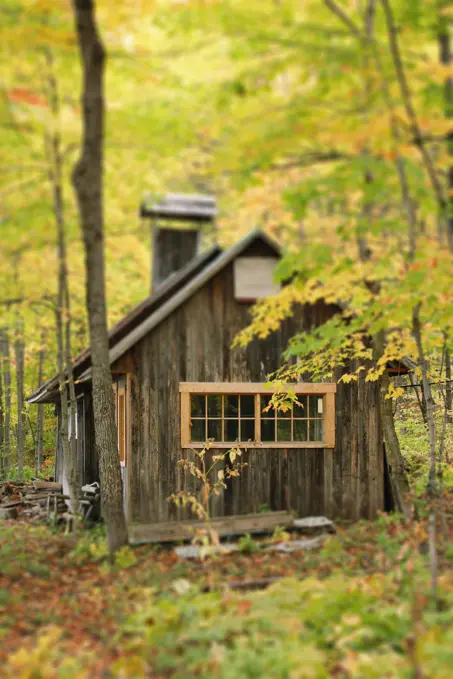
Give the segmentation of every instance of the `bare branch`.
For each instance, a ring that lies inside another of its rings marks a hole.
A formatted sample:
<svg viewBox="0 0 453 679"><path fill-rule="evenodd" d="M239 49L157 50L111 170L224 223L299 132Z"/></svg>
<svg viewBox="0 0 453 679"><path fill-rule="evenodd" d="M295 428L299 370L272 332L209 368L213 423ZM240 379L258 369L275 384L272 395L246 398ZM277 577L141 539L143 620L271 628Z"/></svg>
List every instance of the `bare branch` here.
<svg viewBox="0 0 453 679"><path fill-rule="evenodd" d="M412 100L412 96L406 76L398 41L398 37L393 15L389 0L380 0L385 14L390 48L397 77L405 109L410 122L412 133L414 138L414 142L419 149L421 154L439 205L442 213L445 213L447 205L441 183L431 155L425 144L416 112Z"/></svg>
<svg viewBox="0 0 453 679"><path fill-rule="evenodd" d="M352 20L344 11L344 10L335 3L334 0L324 0L324 3L328 9L329 9L342 21L353 35L360 40L363 40L363 36L360 30Z"/></svg>

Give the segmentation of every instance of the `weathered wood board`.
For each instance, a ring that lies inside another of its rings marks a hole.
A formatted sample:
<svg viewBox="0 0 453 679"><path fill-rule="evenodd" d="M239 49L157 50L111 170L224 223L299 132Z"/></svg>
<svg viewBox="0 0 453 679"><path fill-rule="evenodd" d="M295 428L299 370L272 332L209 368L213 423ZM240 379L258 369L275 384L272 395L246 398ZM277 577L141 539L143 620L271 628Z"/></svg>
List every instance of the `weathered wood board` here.
<svg viewBox="0 0 453 679"><path fill-rule="evenodd" d="M266 513L232 516L213 519L210 524L200 521L172 521L153 524L130 524L129 529L129 540L131 544L177 542L191 540L197 531L212 528L221 537L241 536L247 533L256 535L272 533L277 527L286 528L292 526L294 518L291 513L283 511Z"/></svg>

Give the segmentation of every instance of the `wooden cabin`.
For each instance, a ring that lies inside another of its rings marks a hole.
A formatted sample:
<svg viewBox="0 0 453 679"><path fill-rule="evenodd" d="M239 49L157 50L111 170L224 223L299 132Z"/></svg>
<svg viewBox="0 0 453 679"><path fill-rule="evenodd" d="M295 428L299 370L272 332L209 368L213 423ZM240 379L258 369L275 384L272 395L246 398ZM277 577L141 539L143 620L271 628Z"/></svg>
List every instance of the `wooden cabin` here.
<svg viewBox="0 0 453 679"><path fill-rule="evenodd" d="M266 376L278 368L289 339L300 330L324 322L336 309L322 304L301 307L267 339L256 340L244 349L231 349L234 336L250 322L250 310L255 301L278 291L271 275L280 256L279 248L264 232L254 231L225 251L216 245L197 255L199 236L190 229L154 229L153 265L153 292L110 330L110 358L117 413L119 455L123 471L125 505L129 521L158 522L181 518L181 511L168 501L169 495L195 481L186 478L177 461L213 440L209 455L238 443L248 464L239 478L228 481L228 488L213 501L212 516L225 516L269 510L292 510L300 516L321 515L350 519L371 518L385 507L385 462L377 383L339 383L340 369L332 383L304 383L296 386L300 405L288 413L263 410L271 395L265 387ZM81 482L88 483L98 480L98 464L94 436L89 348L75 358L74 373L77 380L77 441ZM145 217L210 220L215 215L215 206L206 199L171 197L143 212ZM27 399L32 403L55 403L58 415L59 404L58 380L55 376ZM56 453L56 479L64 480L61 440Z"/></svg>

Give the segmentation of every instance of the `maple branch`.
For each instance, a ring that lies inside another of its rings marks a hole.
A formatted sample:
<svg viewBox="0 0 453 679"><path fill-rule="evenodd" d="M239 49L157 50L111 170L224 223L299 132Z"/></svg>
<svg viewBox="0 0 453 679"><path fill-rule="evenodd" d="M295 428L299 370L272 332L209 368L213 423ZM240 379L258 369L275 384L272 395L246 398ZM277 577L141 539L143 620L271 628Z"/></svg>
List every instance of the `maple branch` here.
<svg viewBox="0 0 453 679"><path fill-rule="evenodd" d="M0 192L0 197L4 198L8 195L27 186L32 186L40 181L41 177L45 175L45 170L41 170L35 177L23 179L17 181L10 184L6 187Z"/></svg>
<svg viewBox="0 0 453 679"><path fill-rule="evenodd" d="M406 76L404 67L401 56L398 40L397 32L392 11L389 0L381 0L386 20L390 49L405 109L410 122L415 145L419 148L421 154L439 205L441 209L442 214L444 214L447 206L441 184L432 158L430 153L426 147L416 112L412 102L412 96Z"/></svg>
<svg viewBox="0 0 453 679"><path fill-rule="evenodd" d="M324 0L324 3L328 9L338 17L346 26L353 35L362 41L364 37L362 33L351 18L347 15L345 11L334 2L334 0Z"/></svg>
<svg viewBox="0 0 453 679"><path fill-rule="evenodd" d="M337 151L332 151L328 152L311 152L297 158L295 158L284 163L272 165L269 169L278 171L279 170L290 169L298 167L305 167L322 163L331 162L342 160L352 159L353 156Z"/></svg>
<svg viewBox="0 0 453 679"><path fill-rule="evenodd" d="M409 243L411 259L415 257L416 232L417 221L415 207L411 194L404 159L399 153L398 148L401 138L399 126L394 103L392 97L390 88L380 56L379 49L377 43L373 40L371 43L373 53L377 68L381 75L383 97L389 112L391 136L393 141L392 145L395 156L395 165L397 172L401 190L403 204L407 213L409 228Z"/></svg>

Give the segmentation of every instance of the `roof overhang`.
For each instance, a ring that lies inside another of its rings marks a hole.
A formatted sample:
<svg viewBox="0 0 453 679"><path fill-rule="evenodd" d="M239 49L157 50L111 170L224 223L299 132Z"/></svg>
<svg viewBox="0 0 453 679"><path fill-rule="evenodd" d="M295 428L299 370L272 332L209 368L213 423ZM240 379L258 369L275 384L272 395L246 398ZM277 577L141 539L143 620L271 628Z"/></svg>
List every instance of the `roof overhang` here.
<svg viewBox="0 0 453 679"><path fill-rule="evenodd" d="M196 258L162 285L156 294L149 297L118 322L109 332L111 343L109 354L110 364L114 363L133 346L201 288L206 283L242 253L259 238L279 257L281 254L280 245L264 232L256 228L230 248L222 252L217 245ZM59 397L58 374L41 386L26 399L28 403L55 403ZM90 349L85 349L74 361L73 365L76 375L76 384L91 380L90 357ZM146 314L148 307L154 309L141 323L138 319ZM178 290L178 285L185 276L188 280ZM133 329L127 332L128 318ZM195 276L188 275L195 271ZM119 339L115 340L116 335Z"/></svg>

